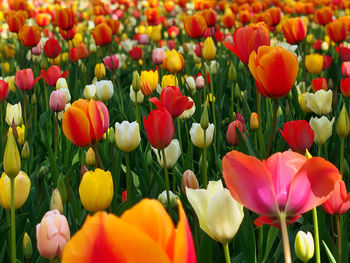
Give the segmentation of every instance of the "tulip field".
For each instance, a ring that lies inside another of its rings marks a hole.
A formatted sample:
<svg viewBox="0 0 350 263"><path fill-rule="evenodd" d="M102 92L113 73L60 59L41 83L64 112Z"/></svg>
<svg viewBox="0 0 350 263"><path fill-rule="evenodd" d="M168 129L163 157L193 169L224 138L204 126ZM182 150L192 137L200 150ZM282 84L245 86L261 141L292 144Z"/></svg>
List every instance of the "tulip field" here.
<svg viewBox="0 0 350 263"><path fill-rule="evenodd" d="M0 262L127 263L207 263L350 262L350 167L350 150L348 138L350 130L350 0L101 0L0 0Z"/></svg>

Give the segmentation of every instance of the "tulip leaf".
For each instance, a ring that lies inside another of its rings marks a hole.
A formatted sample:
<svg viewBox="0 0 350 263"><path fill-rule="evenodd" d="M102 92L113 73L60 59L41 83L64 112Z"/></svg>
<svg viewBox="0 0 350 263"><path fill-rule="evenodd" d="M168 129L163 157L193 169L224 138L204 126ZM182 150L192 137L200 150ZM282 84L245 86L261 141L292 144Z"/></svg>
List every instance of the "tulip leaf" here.
<svg viewBox="0 0 350 263"><path fill-rule="evenodd" d="M244 254L244 261L247 262L255 263L257 262L256 253L256 244L254 231L253 227L253 223L250 215L250 211L246 209L244 209L244 218L242 222L241 226L237 234L237 237L239 240L240 247Z"/></svg>
<svg viewBox="0 0 350 263"><path fill-rule="evenodd" d="M278 236L279 230L278 228L271 226L270 225L267 237L265 252L262 262L263 263L265 262L268 257L272 247L275 241L277 236Z"/></svg>
<svg viewBox="0 0 350 263"><path fill-rule="evenodd" d="M4 262L4 256L6 251L7 245L7 241L6 239L2 245L2 248L0 252L0 262Z"/></svg>
<svg viewBox="0 0 350 263"><path fill-rule="evenodd" d="M212 254L213 240L203 231L201 229L199 234L200 236L199 241L200 239L200 244L199 249L197 255L198 259L198 263L208 263L212 262Z"/></svg>
<svg viewBox="0 0 350 263"><path fill-rule="evenodd" d="M328 258L331 263L336 263L336 261L334 257L328 247L324 241L323 239L322 241L322 245L323 243L324 248L326 251Z"/></svg>
<svg viewBox="0 0 350 263"><path fill-rule="evenodd" d="M72 165L73 166L75 164L80 161L79 152L78 150L77 152L73 158L71 166Z"/></svg>

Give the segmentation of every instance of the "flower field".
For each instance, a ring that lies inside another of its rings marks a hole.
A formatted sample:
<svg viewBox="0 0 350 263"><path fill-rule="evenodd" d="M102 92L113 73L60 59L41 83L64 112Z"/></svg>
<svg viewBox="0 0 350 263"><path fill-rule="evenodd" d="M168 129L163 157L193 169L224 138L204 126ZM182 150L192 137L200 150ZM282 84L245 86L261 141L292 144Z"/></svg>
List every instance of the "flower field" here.
<svg viewBox="0 0 350 263"><path fill-rule="evenodd" d="M349 262L350 235L349 222L350 195L347 191L350 180L348 136L350 131L350 0L295 1L269 0L89 0L0 0L0 262L106 263L123 262L178 263L253 262Z"/></svg>

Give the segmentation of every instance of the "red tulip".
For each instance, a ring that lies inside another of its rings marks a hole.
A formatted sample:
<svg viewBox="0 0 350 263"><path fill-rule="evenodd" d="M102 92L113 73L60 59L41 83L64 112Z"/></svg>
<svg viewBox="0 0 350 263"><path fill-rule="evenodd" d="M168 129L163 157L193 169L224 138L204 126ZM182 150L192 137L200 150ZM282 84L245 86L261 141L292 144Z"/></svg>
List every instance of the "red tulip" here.
<svg viewBox="0 0 350 263"><path fill-rule="evenodd" d="M44 46L44 51L47 57L52 58L52 59L57 57L60 53L61 51L61 47L58 40L54 39L55 38L51 38L47 40Z"/></svg>
<svg viewBox="0 0 350 263"><path fill-rule="evenodd" d="M68 8L61 8L57 10L56 9L55 18L55 22L59 28L65 31L72 29L75 23L75 20L73 10Z"/></svg>
<svg viewBox="0 0 350 263"><path fill-rule="evenodd" d="M129 52L130 57L134 60L136 60L136 61L142 58L142 48L138 47L139 46L134 46Z"/></svg>
<svg viewBox="0 0 350 263"><path fill-rule="evenodd" d="M147 119L144 115L143 121L146 132L146 134L150 144L157 149L164 149L170 144L172 139L173 139L174 129L172 118L169 112L165 108L161 107L151 111Z"/></svg>
<svg viewBox="0 0 350 263"><path fill-rule="evenodd" d="M306 149L310 149L313 143L314 137L314 133L310 125L307 121L303 120L298 120L294 121L290 121L285 123L283 127L283 130L279 129L283 137L291 149L295 152L302 153L300 154L305 154Z"/></svg>
<svg viewBox="0 0 350 263"><path fill-rule="evenodd" d="M314 93L319 90L322 89L327 91L328 87L327 86L327 81L325 77L321 78L313 79L312 82L312 89Z"/></svg>
<svg viewBox="0 0 350 263"><path fill-rule="evenodd" d="M154 97L149 99L151 102L155 104L158 108L162 108L163 107L170 113L172 117L177 117L181 115L184 111L190 109L193 105L193 101L190 101L188 97L182 95L179 87L175 86L168 86L164 88L164 89L161 93L160 99L160 102L158 98Z"/></svg>
<svg viewBox="0 0 350 263"><path fill-rule="evenodd" d="M98 24L92 31L92 34L95 41L97 45L102 46L104 46L110 43L112 39L112 29L105 23L100 23L102 24Z"/></svg>
<svg viewBox="0 0 350 263"><path fill-rule="evenodd" d="M32 47L36 46L39 42L41 38L41 33L40 28L34 25L34 26L23 25L19 31L19 37L23 45L27 47Z"/></svg>
<svg viewBox="0 0 350 263"><path fill-rule="evenodd" d="M287 224L293 223L304 213L320 205L326 201L332 193L335 183L342 178L338 170L334 165L320 157L315 157L308 159L304 156L298 153L288 151L275 153L266 160L261 161L254 157L246 155L237 151L232 151L225 155L222 161L223 175L226 184L233 198L243 205L261 216L255 220L255 225L260 226L264 223L278 227L280 226L280 217L282 213L286 216Z"/></svg>
<svg viewBox="0 0 350 263"><path fill-rule="evenodd" d="M8 83L3 80L0 80L0 103L6 100L9 94L9 92ZM1 108L3 106L1 105L0 105Z"/></svg>
<svg viewBox="0 0 350 263"><path fill-rule="evenodd" d="M307 32L307 27L306 25L301 18L297 17L298 18L290 18L285 21L282 27L283 33L285 37L287 42L292 45L297 44L304 40L305 37Z"/></svg>
<svg viewBox="0 0 350 263"><path fill-rule="evenodd" d="M184 20L184 28L187 35L192 38L201 38L205 31L207 27L207 25L205 19L202 15L198 14L196 14L192 16L186 16Z"/></svg>
<svg viewBox="0 0 350 263"><path fill-rule="evenodd" d="M61 74L61 70L60 66L56 65L53 65L49 67L47 71L45 70L41 70L41 75L47 84L47 85L51 86L55 86L58 79L61 78L65 78L68 76L69 72L70 71L66 71L62 73Z"/></svg>
<svg viewBox="0 0 350 263"><path fill-rule="evenodd" d="M336 183L335 183L333 192L329 199L322 205L323 210L327 213L333 215L341 215L345 213L349 210L350 206L350 193L347 193L346 187L344 181L342 180Z"/></svg>
<svg viewBox="0 0 350 263"><path fill-rule="evenodd" d="M15 83L18 88L23 91L31 90L36 83L41 77L40 75L38 78L34 79L34 75L32 69L30 68L27 69L19 70L16 72L15 79Z"/></svg>
<svg viewBox="0 0 350 263"><path fill-rule="evenodd" d="M244 139L244 127L241 121L237 120L235 120L229 124L226 134L226 139L229 145L230 145L234 146L239 144L239 142L236 131L237 130L240 132Z"/></svg>
<svg viewBox="0 0 350 263"><path fill-rule="evenodd" d="M265 12L269 13L272 19L272 26L275 26L280 23L281 17L281 11L279 7L272 7L274 8L270 8Z"/></svg>
<svg viewBox="0 0 350 263"><path fill-rule="evenodd" d="M340 88L341 86L341 91L344 96L348 98L350 98L350 78L344 78L346 79L341 79Z"/></svg>
<svg viewBox="0 0 350 263"><path fill-rule="evenodd" d="M70 49L69 54L70 60L73 62L77 62L80 58L80 53L78 48L76 47L72 47L74 48Z"/></svg>
<svg viewBox="0 0 350 263"><path fill-rule="evenodd" d="M75 29L74 27L72 28L67 31L60 29L59 30L60 33L62 37L66 40L70 40L74 38L75 34Z"/></svg>
<svg viewBox="0 0 350 263"><path fill-rule="evenodd" d="M322 70L327 70L331 64L332 62L332 60L333 58L325 54L323 56L323 66Z"/></svg>
<svg viewBox="0 0 350 263"><path fill-rule="evenodd" d="M205 18L206 23L208 27L212 27L216 25L217 20L217 16L216 12L212 9L205 9L199 13Z"/></svg>
<svg viewBox="0 0 350 263"><path fill-rule="evenodd" d="M19 10L21 11L12 11L8 13L5 15L6 21L8 25L9 29L9 31L14 33L18 33L21 28L25 23L25 21L27 17L27 15L25 11Z"/></svg>
<svg viewBox="0 0 350 263"><path fill-rule="evenodd" d="M119 65L119 59L117 55L118 54L113 54L115 55L108 56L103 59L103 61L105 65L108 69L114 71L112 70L117 70Z"/></svg>
<svg viewBox="0 0 350 263"><path fill-rule="evenodd" d="M314 21L319 24L321 25L325 25L332 21L333 12L331 8L329 7L324 7L315 11L314 17Z"/></svg>
<svg viewBox="0 0 350 263"><path fill-rule="evenodd" d="M235 30L234 35L234 45L227 42L223 42L224 46L234 53L234 54L238 56L241 61L246 64L248 63L249 57L252 51L257 51L260 46L265 45L270 45L270 41L269 32L268 28L265 23L260 23L239 28Z"/></svg>
<svg viewBox="0 0 350 263"><path fill-rule="evenodd" d="M340 45L337 49L336 47L336 51L340 53L339 54L341 61L350 61L350 48L346 47L342 45Z"/></svg>
<svg viewBox="0 0 350 263"><path fill-rule="evenodd" d="M326 33L330 38L333 41L337 43L342 42L346 39L347 35L347 26L345 22L339 21L335 21L328 23L326 26Z"/></svg>

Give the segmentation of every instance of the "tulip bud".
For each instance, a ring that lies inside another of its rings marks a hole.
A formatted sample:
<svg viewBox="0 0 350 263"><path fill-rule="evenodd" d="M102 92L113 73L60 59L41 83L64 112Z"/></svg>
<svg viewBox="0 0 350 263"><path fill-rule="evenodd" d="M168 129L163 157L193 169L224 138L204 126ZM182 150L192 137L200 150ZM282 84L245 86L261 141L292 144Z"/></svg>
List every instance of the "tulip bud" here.
<svg viewBox="0 0 350 263"><path fill-rule="evenodd" d="M204 59L208 60L212 60L215 59L216 53L216 48L213 39L210 37L208 37L204 42L204 44L202 52Z"/></svg>
<svg viewBox="0 0 350 263"><path fill-rule="evenodd" d="M26 231L24 234L22 246L23 255L26 260L30 261L30 260L32 256L33 251L32 244L31 240Z"/></svg>
<svg viewBox="0 0 350 263"><path fill-rule="evenodd" d="M26 141L24 144L23 149L22 147L21 155L22 159L24 159L25 160L29 158L30 154L30 150L28 142Z"/></svg>
<svg viewBox="0 0 350 263"><path fill-rule="evenodd" d="M87 152L86 155L86 164L89 166L93 166L97 163L95 163L96 158L95 160L95 155L94 151L92 147L90 147Z"/></svg>
<svg viewBox="0 0 350 263"><path fill-rule="evenodd" d="M108 129L107 134L107 139L110 144L112 144L116 143L116 137L115 132L113 128L114 127L112 127Z"/></svg>
<svg viewBox="0 0 350 263"><path fill-rule="evenodd" d="M21 161L19 153L15 139L12 133L9 133L5 149L3 163L3 168L5 173L12 179L16 177L19 172L21 168Z"/></svg>
<svg viewBox="0 0 350 263"><path fill-rule="evenodd" d="M35 93L33 93L33 95L31 97L31 104L34 105L37 103L37 99Z"/></svg>
<svg viewBox="0 0 350 263"><path fill-rule="evenodd" d="M259 128L259 124L258 115L256 112L252 112L250 118L250 128L253 130L257 130Z"/></svg>
<svg viewBox="0 0 350 263"><path fill-rule="evenodd" d="M173 208L177 206L177 199L180 198L171 191L169 191L170 204L170 208ZM167 194L165 190L158 196L158 201L159 201L166 207L168 205L167 198Z"/></svg>
<svg viewBox="0 0 350 263"><path fill-rule="evenodd" d="M63 211L63 206L61 196L59 191L56 187L53 192L51 197L50 206L50 210L54 210L57 209L62 215Z"/></svg>
<svg viewBox="0 0 350 263"><path fill-rule="evenodd" d="M181 185L182 192L186 195L186 188L194 189L198 189L199 188L199 184L197 179L194 173L190 170L186 170L183 174L182 176Z"/></svg>
<svg viewBox="0 0 350 263"><path fill-rule="evenodd" d="M64 175L62 174L60 174L58 179L57 186L58 189L60 193L61 197L63 203L67 202L67 193L66 186L64 182Z"/></svg>
<svg viewBox="0 0 350 263"><path fill-rule="evenodd" d="M238 84L236 83L234 92L234 96L237 98L241 98L241 92Z"/></svg>
<svg viewBox="0 0 350 263"><path fill-rule="evenodd" d="M200 89L204 87L205 83L205 81L203 77L203 75L202 77L201 75L197 77L196 80L195 85L196 83L196 88Z"/></svg>
<svg viewBox="0 0 350 263"><path fill-rule="evenodd" d="M133 74L132 89L135 91L133 92L138 92L140 90L141 86L141 82L139 73L136 71L134 71Z"/></svg>
<svg viewBox="0 0 350 263"><path fill-rule="evenodd" d="M300 260L304 262L308 262L313 256L314 252L314 243L312 235L309 231L306 235L306 233L300 230L297 234L294 245L296 255Z"/></svg>
<svg viewBox="0 0 350 263"><path fill-rule="evenodd" d="M41 166L39 170L39 177L45 177L46 176L48 172L48 168L45 166Z"/></svg>
<svg viewBox="0 0 350 263"><path fill-rule="evenodd" d="M200 123L201 128L204 130L205 130L209 127L209 123L208 114L207 106L204 106L204 107L201 118Z"/></svg>
<svg viewBox="0 0 350 263"><path fill-rule="evenodd" d="M341 111L338 118L336 125L336 131L338 135L340 138L344 138L348 136L350 129L349 118L345 104L346 103L344 103Z"/></svg>
<svg viewBox="0 0 350 263"><path fill-rule="evenodd" d="M233 82L236 80L237 74L234 66L232 62L230 64L229 73L228 71L228 76L229 80L231 80Z"/></svg>
<svg viewBox="0 0 350 263"><path fill-rule="evenodd" d="M277 118L282 117L283 116L283 112L281 106L279 106L277 110Z"/></svg>
<svg viewBox="0 0 350 263"><path fill-rule="evenodd" d="M105 76L106 72L106 71L105 67L103 63L98 63L100 64L96 64L94 71L95 77L99 79L101 79Z"/></svg>

